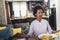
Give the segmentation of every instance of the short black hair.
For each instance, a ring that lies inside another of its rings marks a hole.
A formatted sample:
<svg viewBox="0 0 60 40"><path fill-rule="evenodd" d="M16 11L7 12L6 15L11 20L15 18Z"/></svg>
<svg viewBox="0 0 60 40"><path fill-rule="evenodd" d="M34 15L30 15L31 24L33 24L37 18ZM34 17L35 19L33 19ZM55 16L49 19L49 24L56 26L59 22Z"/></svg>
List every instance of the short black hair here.
<svg viewBox="0 0 60 40"><path fill-rule="evenodd" d="M44 10L42 6L35 6L33 10L33 16L34 14L34 17L37 12L37 10L42 9L42 10L44 14Z"/></svg>

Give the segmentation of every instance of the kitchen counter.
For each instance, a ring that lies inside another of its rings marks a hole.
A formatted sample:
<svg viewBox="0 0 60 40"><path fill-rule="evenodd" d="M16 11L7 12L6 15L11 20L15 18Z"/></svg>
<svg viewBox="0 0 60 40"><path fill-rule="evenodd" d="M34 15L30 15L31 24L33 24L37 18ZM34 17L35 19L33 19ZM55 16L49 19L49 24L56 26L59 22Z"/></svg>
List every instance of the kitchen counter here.
<svg viewBox="0 0 60 40"><path fill-rule="evenodd" d="M33 17L29 17L27 18L20 18L10 19L13 25L16 23L25 23L29 22L29 24L35 19L37 18ZM41 18L48 20L49 22L49 16L44 16Z"/></svg>

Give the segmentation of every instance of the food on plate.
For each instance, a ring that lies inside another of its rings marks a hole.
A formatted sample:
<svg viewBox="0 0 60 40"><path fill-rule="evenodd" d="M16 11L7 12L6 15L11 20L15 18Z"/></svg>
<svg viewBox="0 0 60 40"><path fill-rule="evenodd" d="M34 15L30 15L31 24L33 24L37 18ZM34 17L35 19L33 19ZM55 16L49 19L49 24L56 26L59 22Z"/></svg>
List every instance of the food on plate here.
<svg viewBox="0 0 60 40"><path fill-rule="evenodd" d="M39 37L38 38L42 40L48 40L56 38L58 36L55 34L41 34L37 36Z"/></svg>
<svg viewBox="0 0 60 40"><path fill-rule="evenodd" d="M48 35L44 35L39 38L44 39L49 39L53 37L49 35Z"/></svg>

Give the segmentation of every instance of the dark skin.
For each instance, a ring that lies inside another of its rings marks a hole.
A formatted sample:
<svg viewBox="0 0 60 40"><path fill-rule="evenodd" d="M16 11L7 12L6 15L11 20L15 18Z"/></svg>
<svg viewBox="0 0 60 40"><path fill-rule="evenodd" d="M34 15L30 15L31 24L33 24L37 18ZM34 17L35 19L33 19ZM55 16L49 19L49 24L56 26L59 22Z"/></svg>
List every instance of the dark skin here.
<svg viewBox="0 0 60 40"><path fill-rule="evenodd" d="M35 15L36 18L40 23L42 18L43 12L43 10L42 9L38 9L36 14ZM55 30L51 33L54 33L59 32Z"/></svg>
<svg viewBox="0 0 60 40"><path fill-rule="evenodd" d="M35 15L38 21L40 22L42 18L43 13L42 9L40 9L36 11L38 12L35 14Z"/></svg>

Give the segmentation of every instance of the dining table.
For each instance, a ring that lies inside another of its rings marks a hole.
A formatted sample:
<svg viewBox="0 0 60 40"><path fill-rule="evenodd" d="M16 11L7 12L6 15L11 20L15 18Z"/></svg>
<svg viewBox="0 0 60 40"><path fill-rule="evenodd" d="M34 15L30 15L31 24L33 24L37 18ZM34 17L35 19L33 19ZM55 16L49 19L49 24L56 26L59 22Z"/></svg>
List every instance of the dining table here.
<svg viewBox="0 0 60 40"><path fill-rule="evenodd" d="M22 40L43 40L41 39L37 36L38 37L32 36L28 36L23 33L18 33L13 36L8 38L8 40L19 40L17 39ZM57 37L49 39L50 40L60 40L60 32L56 32L58 33L54 33L58 36ZM60 31L60 30L59 29L59 31ZM53 36L54 36L54 35L53 34Z"/></svg>

